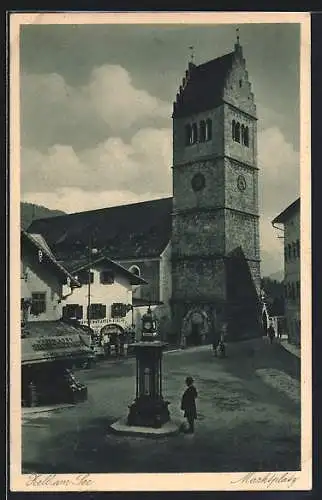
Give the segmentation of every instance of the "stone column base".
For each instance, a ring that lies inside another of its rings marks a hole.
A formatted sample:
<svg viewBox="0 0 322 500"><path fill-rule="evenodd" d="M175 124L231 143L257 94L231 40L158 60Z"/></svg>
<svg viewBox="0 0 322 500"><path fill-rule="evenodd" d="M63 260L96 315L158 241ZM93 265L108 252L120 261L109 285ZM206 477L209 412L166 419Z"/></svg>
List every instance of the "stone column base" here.
<svg viewBox="0 0 322 500"><path fill-rule="evenodd" d="M127 419L127 425L131 426L135 426L159 428L165 423L170 420L170 415L168 407L169 403L161 398L155 399L149 396L141 396L133 402L133 404L129 406L129 413Z"/></svg>

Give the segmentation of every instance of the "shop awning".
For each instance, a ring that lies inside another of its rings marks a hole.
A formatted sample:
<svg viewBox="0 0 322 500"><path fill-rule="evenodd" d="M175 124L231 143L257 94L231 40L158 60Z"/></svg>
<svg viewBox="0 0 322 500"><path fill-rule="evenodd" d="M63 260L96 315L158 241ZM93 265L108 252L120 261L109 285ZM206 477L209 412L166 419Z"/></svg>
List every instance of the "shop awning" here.
<svg viewBox="0 0 322 500"><path fill-rule="evenodd" d="M87 335L81 329L65 323L61 321L50 321L46 322L39 322L29 323L23 334L27 336L21 340L22 354L22 365L40 363L58 360L72 360L87 359L94 356L92 349L90 347L90 341Z"/></svg>

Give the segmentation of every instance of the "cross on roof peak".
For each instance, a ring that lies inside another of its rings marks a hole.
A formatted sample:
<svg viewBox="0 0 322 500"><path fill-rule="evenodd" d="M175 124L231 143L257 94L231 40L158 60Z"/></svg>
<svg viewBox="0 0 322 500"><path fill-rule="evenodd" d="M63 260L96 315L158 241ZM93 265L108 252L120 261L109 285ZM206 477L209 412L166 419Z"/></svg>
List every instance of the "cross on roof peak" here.
<svg viewBox="0 0 322 500"><path fill-rule="evenodd" d="M240 39L239 32L239 28L236 28L236 37L237 43L239 46Z"/></svg>
<svg viewBox="0 0 322 500"><path fill-rule="evenodd" d="M193 64L194 62L194 47L192 44L190 47L189 45L190 55L190 59Z"/></svg>

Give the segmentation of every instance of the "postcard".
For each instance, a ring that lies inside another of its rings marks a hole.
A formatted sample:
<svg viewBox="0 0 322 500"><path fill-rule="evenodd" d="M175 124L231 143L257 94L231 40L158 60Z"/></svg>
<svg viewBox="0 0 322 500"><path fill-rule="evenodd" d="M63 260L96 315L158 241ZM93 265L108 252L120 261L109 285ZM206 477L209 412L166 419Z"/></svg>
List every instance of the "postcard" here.
<svg viewBox="0 0 322 500"><path fill-rule="evenodd" d="M10 13L10 487L12 491L131 491L310 490L312 486L311 290L310 161L310 13L184 12L106 12Z"/></svg>

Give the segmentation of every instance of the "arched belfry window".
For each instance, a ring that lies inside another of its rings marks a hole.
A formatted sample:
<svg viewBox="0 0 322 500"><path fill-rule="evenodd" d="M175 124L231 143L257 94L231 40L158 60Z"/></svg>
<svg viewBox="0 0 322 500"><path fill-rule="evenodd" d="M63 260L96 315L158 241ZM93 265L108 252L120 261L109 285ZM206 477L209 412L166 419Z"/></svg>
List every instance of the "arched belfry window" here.
<svg viewBox="0 0 322 500"><path fill-rule="evenodd" d="M234 119L232 122L232 138L235 142L236 132L236 123Z"/></svg>
<svg viewBox="0 0 322 500"><path fill-rule="evenodd" d="M241 128L241 143L244 144L245 128L245 127L242 123Z"/></svg>
<svg viewBox="0 0 322 500"><path fill-rule="evenodd" d="M240 143L240 125L237 121L235 129L235 141L239 143Z"/></svg>
<svg viewBox="0 0 322 500"><path fill-rule="evenodd" d="M249 147L249 128L246 126L244 129L244 141L243 141L245 146Z"/></svg>
<svg viewBox="0 0 322 500"><path fill-rule="evenodd" d="M191 139L192 144L196 143L198 139L198 131L197 124L195 123L193 123L192 128L192 141Z"/></svg>
<svg viewBox="0 0 322 500"><path fill-rule="evenodd" d="M191 144L192 135L192 131L190 123L185 126L185 145L187 146Z"/></svg>
<svg viewBox="0 0 322 500"><path fill-rule="evenodd" d="M205 142L206 138L206 124L204 120L203 119L200 123L200 142Z"/></svg>
<svg viewBox="0 0 322 500"><path fill-rule="evenodd" d="M206 124L206 141L210 141L212 138L212 121L211 119L207 119Z"/></svg>

